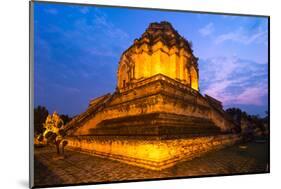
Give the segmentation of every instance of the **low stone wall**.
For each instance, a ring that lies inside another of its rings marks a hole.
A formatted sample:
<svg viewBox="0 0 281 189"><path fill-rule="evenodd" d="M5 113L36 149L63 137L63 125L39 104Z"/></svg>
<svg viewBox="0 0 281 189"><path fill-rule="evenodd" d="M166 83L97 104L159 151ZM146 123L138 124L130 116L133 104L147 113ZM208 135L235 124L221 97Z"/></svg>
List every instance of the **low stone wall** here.
<svg viewBox="0 0 281 189"><path fill-rule="evenodd" d="M68 137L68 149L79 151L86 153L100 156L116 160L137 166L155 170L161 170L170 167L179 162L185 160L192 159L212 150L217 150L237 143L242 138L238 135L229 134L227 135L210 136L202 137L197 137L182 139L172 139L164 140L150 139L147 137L144 139L133 139L121 137L99 136L90 136Z"/></svg>

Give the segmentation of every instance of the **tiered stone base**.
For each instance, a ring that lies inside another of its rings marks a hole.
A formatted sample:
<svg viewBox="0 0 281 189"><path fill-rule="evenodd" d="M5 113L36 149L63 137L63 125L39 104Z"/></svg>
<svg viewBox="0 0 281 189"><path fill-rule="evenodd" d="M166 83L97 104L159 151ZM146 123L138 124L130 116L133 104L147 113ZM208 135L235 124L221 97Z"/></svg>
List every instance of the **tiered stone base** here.
<svg viewBox="0 0 281 189"><path fill-rule="evenodd" d="M221 133L219 128L211 121L208 119L189 116L173 114L171 113L158 112L156 113L145 114L134 116L127 116L119 118L105 120L99 123L96 128L91 129L90 133L94 135L107 135L118 136L122 135L129 136L157 136L163 139L171 138L183 136L183 134L185 138L186 136L215 135Z"/></svg>
<svg viewBox="0 0 281 189"><path fill-rule="evenodd" d="M141 167L153 170L162 170L172 166L181 161L191 159L200 156L205 153L213 150L217 150L232 145L240 140L240 135L231 134L223 135L181 138L167 139L163 140L156 136L141 136L137 137L121 136L82 136L68 137L68 148L70 149L104 157Z"/></svg>

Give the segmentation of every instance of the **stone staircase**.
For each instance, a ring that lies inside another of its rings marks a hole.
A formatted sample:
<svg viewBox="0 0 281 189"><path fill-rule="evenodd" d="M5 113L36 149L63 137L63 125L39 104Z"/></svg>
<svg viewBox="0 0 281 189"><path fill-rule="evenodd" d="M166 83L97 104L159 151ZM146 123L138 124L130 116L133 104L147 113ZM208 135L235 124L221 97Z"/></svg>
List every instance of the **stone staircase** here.
<svg viewBox="0 0 281 189"><path fill-rule="evenodd" d="M165 113L153 113L149 114L134 116L129 116L120 118L105 120L99 123L96 128L90 130L92 135L126 135L131 136L129 135L147 136L147 135L163 137L174 137L199 136L204 136L218 134L220 133L220 130L211 120L203 118L173 114Z"/></svg>
<svg viewBox="0 0 281 189"><path fill-rule="evenodd" d="M64 126L64 130L67 135L71 135L71 133L75 132L79 127L83 126L83 124L89 120L99 112L106 107L106 103L107 105L113 98L115 93L111 94L109 93L101 97L93 103L91 103L86 111L73 119L67 124Z"/></svg>

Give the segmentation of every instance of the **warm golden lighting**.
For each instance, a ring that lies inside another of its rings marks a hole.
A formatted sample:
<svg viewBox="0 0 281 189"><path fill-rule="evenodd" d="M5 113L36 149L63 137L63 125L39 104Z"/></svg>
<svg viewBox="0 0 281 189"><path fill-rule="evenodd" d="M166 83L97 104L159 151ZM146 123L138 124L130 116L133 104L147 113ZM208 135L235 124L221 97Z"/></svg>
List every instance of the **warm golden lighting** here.
<svg viewBox="0 0 281 189"><path fill-rule="evenodd" d="M198 90L198 74L194 67L191 67L190 71L191 83L191 87L196 90Z"/></svg>
<svg viewBox="0 0 281 189"><path fill-rule="evenodd" d="M175 31L168 22L152 23L140 39L136 39L133 45L122 54L117 73L117 90L112 94L108 94L91 101L89 107L85 112L73 119L69 127L75 127L69 132L73 135L68 137L69 147L73 149L105 157L154 170L161 170L174 165L177 162L199 156L206 152L231 145L239 140L239 136L229 134L234 125L222 115L223 110L217 110L218 107L214 108L212 102L198 93L199 86L198 82L199 78L198 60L193 54L188 42Z"/></svg>
<svg viewBox="0 0 281 189"><path fill-rule="evenodd" d="M149 37L148 38L149 34L143 35L143 37L135 41L134 45L124 52L120 60L119 65L117 77L118 81L117 85L118 89L124 90L131 84L158 74L162 74L173 79L178 81L198 91L198 77L197 64L197 60L188 46L188 42L183 39L179 37L178 44L168 45L171 41L166 41L162 38L166 38L168 37L154 36Z"/></svg>
<svg viewBox="0 0 281 189"><path fill-rule="evenodd" d="M97 140L89 139L68 138L69 145L72 149L77 150L81 150L85 152L95 152L95 154L103 156L138 166L154 170L161 170L172 166L180 159L191 159L212 149L218 149L227 146L231 145L240 140L240 136L226 135L225 136L209 137L201 137L189 139L171 140L161 142L152 140L148 141L144 140L129 140L117 141L113 140L101 141Z"/></svg>
<svg viewBox="0 0 281 189"><path fill-rule="evenodd" d="M144 51L139 54L126 55L128 56L132 56L131 63L126 57L122 58L119 66L118 75L118 88L123 89L127 87L130 82L138 81L147 78L151 77L158 74L162 74L178 81L187 85L191 85L192 89L198 90L198 74L193 65L191 66L190 60L186 56L182 55L175 54L171 54L168 52L164 52L160 50L156 50L158 51L149 54ZM164 48L163 43L161 47Z"/></svg>

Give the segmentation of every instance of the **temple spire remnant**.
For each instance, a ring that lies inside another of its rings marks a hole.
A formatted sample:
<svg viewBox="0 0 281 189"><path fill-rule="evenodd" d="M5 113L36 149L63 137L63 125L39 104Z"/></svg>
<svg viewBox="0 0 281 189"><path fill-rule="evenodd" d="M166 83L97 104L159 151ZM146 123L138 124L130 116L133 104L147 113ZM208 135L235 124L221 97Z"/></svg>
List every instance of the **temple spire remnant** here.
<svg viewBox="0 0 281 189"><path fill-rule="evenodd" d="M197 60L198 60L193 54L193 52L189 43L186 39L179 35L169 22L155 22L150 24L141 37L135 40L132 46L129 47L122 55L120 59L117 75L117 87L122 91L126 90L128 83L134 83L158 74L162 74L170 78L178 81L198 91L199 85L199 74ZM130 77L132 75L135 77Z"/></svg>
<svg viewBox="0 0 281 189"><path fill-rule="evenodd" d="M199 81L198 59L194 55L189 42L185 39L167 22L151 23L145 31L121 56L117 72L117 84L116 91L112 94L107 94L91 100L88 109L76 117L66 126L68 135L68 146L73 149L109 158L153 170L162 170L172 166L181 161L199 156L209 151L232 145L240 140L240 136L235 132L235 123L229 119L223 109L222 103L213 97L200 95L198 79Z"/></svg>

